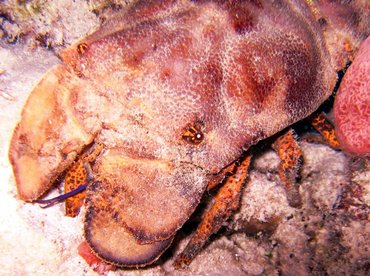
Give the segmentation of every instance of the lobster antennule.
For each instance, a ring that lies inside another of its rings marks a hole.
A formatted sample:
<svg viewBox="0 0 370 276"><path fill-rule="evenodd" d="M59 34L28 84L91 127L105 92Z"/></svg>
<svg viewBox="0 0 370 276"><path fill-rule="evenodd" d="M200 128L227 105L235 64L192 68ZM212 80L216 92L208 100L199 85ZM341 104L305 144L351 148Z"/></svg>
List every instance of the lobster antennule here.
<svg viewBox="0 0 370 276"><path fill-rule="evenodd" d="M60 203L73 196L85 190L87 186L87 183L79 186L75 189L69 192L50 199L46 199L34 200L33 203L36 203L41 204L40 208L48 208L55 205L55 204Z"/></svg>

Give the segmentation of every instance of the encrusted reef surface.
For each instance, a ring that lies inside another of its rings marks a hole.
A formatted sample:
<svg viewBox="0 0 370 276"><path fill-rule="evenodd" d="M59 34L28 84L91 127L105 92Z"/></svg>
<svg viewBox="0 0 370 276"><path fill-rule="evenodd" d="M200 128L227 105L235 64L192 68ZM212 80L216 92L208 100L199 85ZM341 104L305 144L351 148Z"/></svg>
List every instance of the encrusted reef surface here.
<svg viewBox="0 0 370 276"><path fill-rule="evenodd" d="M300 209L290 208L277 174L278 156L266 146L254 160L248 182L244 190L240 209L215 236L185 271L175 271L172 265L173 258L187 243L190 232L195 226L211 198L205 195L203 202L191 219L177 235L171 249L157 263L148 268L110 271L107 275L158 275L173 274L218 275L222 274L239 275L275 275L279 273L286 275L368 275L370 268L369 246L370 234L370 168L369 159L353 158L340 151L335 151L324 145L303 142L299 142L303 150L304 158L300 182L300 189L303 205ZM22 202L18 198L7 154L12 131L20 117L20 111L32 87L49 68L59 62L54 50L63 48L95 28L108 16L127 5L126 1L67 1L9 1L0 3L0 106L1 110L0 121L0 209L0 253L0 275L26 274L31 275L41 274L92 275L96 274L78 254L77 248L82 239L82 215L73 219L64 216L63 205L47 209Z"/></svg>

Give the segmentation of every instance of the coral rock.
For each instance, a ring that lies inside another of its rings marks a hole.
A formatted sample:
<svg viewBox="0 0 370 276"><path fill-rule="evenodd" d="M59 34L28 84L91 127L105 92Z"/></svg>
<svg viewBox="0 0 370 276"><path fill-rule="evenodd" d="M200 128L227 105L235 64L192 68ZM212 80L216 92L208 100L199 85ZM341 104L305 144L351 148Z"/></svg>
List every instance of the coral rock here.
<svg viewBox="0 0 370 276"><path fill-rule="evenodd" d="M335 101L334 111L336 130L336 134L341 144L343 150L355 155L369 155L370 151L370 37L368 37L361 46L359 52L343 79Z"/></svg>

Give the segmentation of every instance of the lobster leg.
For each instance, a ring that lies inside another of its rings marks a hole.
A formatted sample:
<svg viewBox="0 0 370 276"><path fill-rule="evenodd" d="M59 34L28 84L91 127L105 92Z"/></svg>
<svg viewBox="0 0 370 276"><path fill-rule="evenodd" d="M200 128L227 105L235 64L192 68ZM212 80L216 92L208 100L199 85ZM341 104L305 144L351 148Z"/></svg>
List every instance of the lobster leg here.
<svg viewBox="0 0 370 276"><path fill-rule="evenodd" d="M273 145L274 150L276 151L278 155L281 160L278 171L280 179L286 188L287 198L290 206L298 208L302 206L301 198L296 180L297 176L298 176L302 158L302 152L297 142L295 132L290 128L286 133L278 138Z"/></svg>
<svg viewBox="0 0 370 276"><path fill-rule="evenodd" d="M176 259L174 264L175 268L180 269L188 265L202 248L210 236L218 231L223 224L239 206L241 194L248 172L251 156L247 155L240 163L237 167L235 173L225 178L224 183L217 193L213 206L208 210L184 251Z"/></svg>
<svg viewBox="0 0 370 276"><path fill-rule="evenodd" d="M100 153L103 147L102 143L95 143L90 150L81 155L80 157L72 166L68 171L64 183L64 192L68 193L78 188L79 186L89 182L92 178L90 163L94 162L97 157ZM70 217L74 217L78 215L83 204L86 196L86 192L84 191L73 196L67 198L65 202L65 207L66 215Z"/></svg>
<svg viewBox="0 0 370 276"><path fill-rule="evenodd" d="M334 149L340 149L340 144L335 134L334 127L324 114L322 112L309 119L311 124L321 135L324 140L324 142Z"/></svg>
<svg viewBox="0 0 370 276"><path fill-rule="evenodd" d="M54 198L42 200L38 200L32 201L36 203L43 204L42 208L47 208L52 206L55 204L65 201L65 205L66 215L70 217L74 217L78 215L81 207L83 204L86 194L85 190L87 186L93 179L91 170L90 163L94 162L97 157L100 153L103 148L103 145L99 143L96 143L87 151L80 156L68 170L66 176L64 180L64 194Z"/></svg>

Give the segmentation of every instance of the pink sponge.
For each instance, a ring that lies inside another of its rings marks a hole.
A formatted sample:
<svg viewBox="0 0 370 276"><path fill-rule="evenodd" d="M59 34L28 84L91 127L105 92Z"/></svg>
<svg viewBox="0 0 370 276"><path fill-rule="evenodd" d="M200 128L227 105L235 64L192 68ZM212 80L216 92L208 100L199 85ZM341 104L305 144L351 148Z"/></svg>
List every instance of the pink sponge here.
<svg viewBox="0 0 370 276"><path fill-rule="evenodd" d="M356 57L346 73L342 81L338 92L335 99L334 109L335 127L336 134L341 144L342 149L350 154L359 155L370 155L370 36L362 44Z"/></svg>

